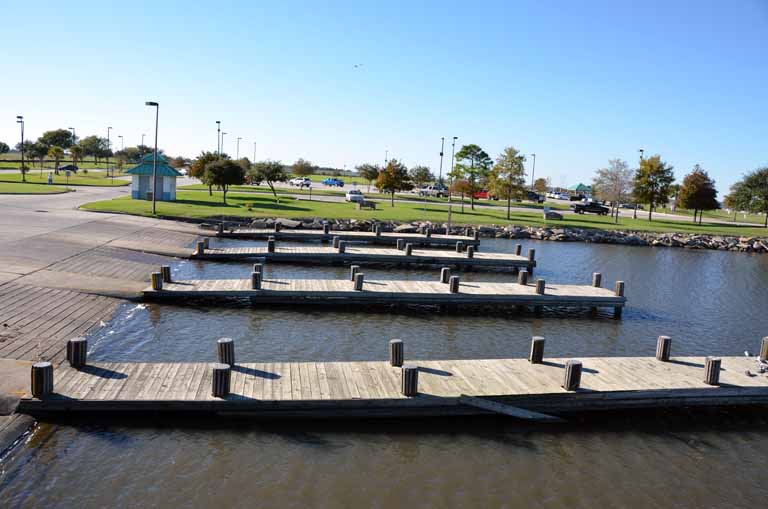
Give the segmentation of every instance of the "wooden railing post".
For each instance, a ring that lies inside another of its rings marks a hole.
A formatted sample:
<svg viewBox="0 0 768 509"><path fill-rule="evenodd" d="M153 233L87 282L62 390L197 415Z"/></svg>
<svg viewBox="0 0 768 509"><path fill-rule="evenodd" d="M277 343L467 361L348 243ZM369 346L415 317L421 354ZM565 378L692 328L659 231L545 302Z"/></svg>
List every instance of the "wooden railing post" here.
<svg viewBox="0 0 768 509"><path fill-rule="evenodd" d="M474 256L475 251L475 247L473 246L469 246L466 248L467 258L473 258Z"/></svg>
<svg viewBox="0 0 768 509"><path fill-rule="evenodd" d="M256 290L260 290L262 287L262 274L263 273L254 271L251 276L251 289Z"/></svg>
<svg viewBox="0 0 768 509"><path fill-rule="evenodd" d="M671 337L667 336L658 336L657 341L656 355L656 359L663 362L668 362L670 358L671 350Z"/></svg>
<svg viewBox="0 0 768 509"><path fill-rule="evenodd" d="M563 388L567 391L576 391L580 385L582 369L582 362L577 360L568 360L565 365Z"/></svg>
<svg viewBox="0 0 768 509"><path fill-rule="evenodd" d="M214 397L223 398L229 395L230 391L231 369L230 365L221 363L214 363L212 369L213 369L212 384L212 394Z"/></svg>
<svg viewBox="0 0 768 509"><path fill-rule="evenodd" d="M71 367L78 369L86 365L87 363L87 339L84 337L78 337L68 340L66 348L66 357Z"/></svg>
<svg viewBox="0 0 768 509"><path fill-rule="evenodd" d="M338 242L338 253L343 254L345 253L346 247L347 242L342 240Z"/></svg>
<svg viewBox="0 0 768 509"><path fill-rule="evenodd" d="M531 343L531 347L529 357L529 362L535 364L539 364L543 362L544 351L545 343L545 338L538 336L533 336Z"/></svg>
<svg viewBox="0 0 768 509"><path fill-rule="evenodd" d="M235 357L234 342L232 338L221 338L217 340L217 345L218 361L223 364L226 364L230 366L235 366Z"/></svg>
<svg viewBox="0 0 768 509"><path fill-rule="evenodd" d="M528 283L528 278L529 272L525 269L520 269L518 273L518 284L523 285L527 285Z"/></svg>
<svg viewBox="0 0 768 509"><path fill-rule="evenodd" d="M402 373L402 384L401 388L402 394L408 397L412 397L418 395L418 367L411 365L405 365L401 367Z"/></svg>
<svg viewBox="0 0 768 509"><path fill-rule="evenodd" d="M198 241L196 244L196 250L194 254L198 256L204 255L205 251L205 243L202 241Z"/></svg>
<svg viewBox="0 0 768 509"><path fill-rule="evenodd" d="M172 282L171 277L171 270L170 266L166 265L162 265L161 268L162 279L164 283L170 283Z"/></svg>
<svg viewBox="0 0 768 509"><path fill-rule="evenodd" d="M389 343L389 353L390 363L392 366L399 367L403 365L404 361L404 345L402 340L398 339L392 339Z"/></svg>
<svg viewBox="0 0 768 509"><path fill-rule="evenodd" d="M622 281L616 281L615 286L615 295L622 297L624 296L625 288L625 283ZM622 310L623 306L614 306L614 319L620 319L622 315Z"/></svg>
<svg viewBox="0 0 768 509"><path fill-rule="evenodd" d="M405 246L405 254L406 256L410 256L412 255L413 245L412 243L407 243Z"/></svg>
<svg viewBox="0 0 768 509"><path fill-rule="evenodd" d="M163 280L161 272L152 272L151 275L151 284L152 290L159 291L157 290L162 290L163 286Z"/></svg>
<svg viewBox="0 0 768 509"><path fill-rule="evenodd" d="M267 242L267 252L270 253L275 253L276 245L276 241L274 236L269 236Z"/></svg>
<svg viewBox="0 0 768 509"><path fill-rule="evenodd" d="M400 238L396 239L396 249L399 250L403 250L405 246L405 240Z"/></svg>
<svg viewBox="0 0 768 509"><path fill-rule="evenodd" d="M447 284L449 282L450 274L450 268L448 267L442 267L441 270L440 279L441 283Z"/></svg>
<svg viewBox="0 0 768 509"><path fill-rule="evenodd" d="M37 362L32 365L31 370L31 393L34 398L41 399L53 393L54 381L53 365L49 362Z"/></svg>
<svg viewBox="0 0 768 509"><path fill-rule="evenodd" d="M359 271L361 266L357 265L351 265L350 268L350 280L353 281L355 280L355 276Z"/></svg>
<svg viewBox="0 0 768 509"><path fill-rule="evenodd" d="M544 279L537 279L536 282L536 293L540 295L544 295L545 293L546 284Z"/></svg>
<svg viewBox="0 0 768 509"><path fill-rule="evenodd" d="M716 357L707 357L705 361L705 375L704 382L709 385L719 385L719 380L721 364L721 359Z"/></svg>
<svg viewBox="0 0 768 509"><path fill-rule="evenodd" d="M460 253L464 251L464 242L462 241L458 241L457 240L455 249L457 253Z"/></svg>
<svg viewBox="0 0 768 509"><path fill-rule="evenodd" d="M459 276L450 276L449 281L449 287L450 293L459 293L459 290L460 280Z"/></svg>
<svg viewBox="0 0 768 509"><path fill-rule="evenodd" d="M324 223L323 226L323 234L328 235L330 232L330 224L326 223Z"/></svg>
<svg viewBox="0 0 768 509"><path fill-rule="evenodd" d="M515 251L515 255L520 256L521 256L522 250L522 245L520 244L516 244Z"/></svg>
<svg viewBox="0 0 768 509"><path fill-rule="evenodd" d="M596 272L592 274L592 286L595 287L601 287L602 277L601 273Z"/></svg>
<svg viewBox="0 0 768 509"><path fill-rule="evenodd" d="M355 275L354 280L354 290L357 291L361 291L363 290L364 280L364 273L357 272Z"/></svg>

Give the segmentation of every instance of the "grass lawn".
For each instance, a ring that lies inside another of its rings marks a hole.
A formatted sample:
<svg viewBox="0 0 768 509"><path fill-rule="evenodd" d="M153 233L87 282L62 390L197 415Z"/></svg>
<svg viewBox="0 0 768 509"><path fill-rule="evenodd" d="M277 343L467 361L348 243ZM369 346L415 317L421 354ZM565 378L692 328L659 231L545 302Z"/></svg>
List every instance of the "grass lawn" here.
<svg viewBox="0 0 768 509"><path fill-rule="evenodd" d="M14 183L0 182L0 194L56 194L68 192L64 187L54 186L42 186L37 184L21 183Z"/></svg>
<svg viewBox="0 0 768 509"><path fill-rule="evenodd" d="M718 220L725 222L734 222L734 215L724 210L713 210L703 212L703 217ZM766 216L757 214L747 214L737 213L735 221L737 222L752 223L759 225L765 225ZM658 212L689 216L693 221L693 211L691 210L677 208L675 211L667 208L657 208Z"/></svg>
<svg viewBox="0 0 768 509"><path fill-rule="evenodd" d="M157 202L157 210L159 215L201 218L224 216L236 216L245 218L258 217L365 219L392 220L403 222L425 220L442 223L447 220L447 207L428 205L425 212L422 203L396 203L394 207L381 202L377 211L363 210L359 212L353 204L300 200L282 196L278 204L270 196L229 192L227 206L222 203L220 191L211 196L195 191L177 191L177 202ZM701 226L690 223L662 220L649 221L642 219L621 218L619 224L614 224L610 217L596 216L567 216L561 221L543 221L541 212L512 212L511 221L506 221L506 212L502 209L478 209L473 211L466 207L464 215L455 208L453 212L453 222L457 224L514 224L522 226L542 226L586 228L617 230L655 231L743 236L768 236L768 229L743 226L706 224ZM115 199L89 203L81 207L88 210L118 212L147 216L151 216L151 202L123 197Z"/></svg>
<svg viewBox="0 0 768 509"><path fill-rule="evenodd" d="M80 172L71 175L68 180L68 185L73 186L125 186L131 183L126 180L108 178L105 172L93 172L86 174ZM48 172L43 171L42 176L39 171L31 171L26 174L26 182L32 184L43 184L47 185ZM22 183L22 175L19 173L0 173L0 182ZM66 176L63 172L58 175L53 175L53 183L57 185L67 185L67 180Z"/></svg>

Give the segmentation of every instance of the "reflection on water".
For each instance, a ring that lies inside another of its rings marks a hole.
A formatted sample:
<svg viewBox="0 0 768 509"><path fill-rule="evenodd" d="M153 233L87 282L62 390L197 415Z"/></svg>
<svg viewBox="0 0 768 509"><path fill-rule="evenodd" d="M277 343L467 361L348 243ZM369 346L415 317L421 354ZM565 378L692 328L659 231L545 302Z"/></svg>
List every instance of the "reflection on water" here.
<svg viewBox="0 0 768 509"><path fill-rule="evenodd" d="M596 416L559 427L529 427L501 418L377 422L273 424L173 421L151 416L129 426L121 420L93 425L87 419L43 425L0 463L3 505L61 507L231 506L248 507L478 507L757 507L766 499L765 458L768 453L768 418L764 410L704 412L693 408L688 413ZM546 336L548 356L653 355L656 335L672 335L674 355L715 354L740 355L745 349L756 350L761 337L768 335L768 256L699 251L525 242L526 248L535 245L540 266L536 274L555 282L587 283L593 271L602 272L605 284L624 279L630 304L621 321L581 313L485 315L424 312L370 313L334 308L273 308L146 305L127 304L110 324L90 340L93 360L213 361L215 339L226 335L236 339L239 360L254 361L385 359L387 340L397 337L405 339L408 358L524 357L532 334ZM173 268L176 277L247 277L251 265L184 262ZM267 277L347 277L347 269L334 267L308 268L268 265ZM437 271L379 271L365 268L370 278L437 278ZM461 276L473 280L510 280L511 275L476 272ZM513 250L514 241L483 241L483 250Z"/></svg>

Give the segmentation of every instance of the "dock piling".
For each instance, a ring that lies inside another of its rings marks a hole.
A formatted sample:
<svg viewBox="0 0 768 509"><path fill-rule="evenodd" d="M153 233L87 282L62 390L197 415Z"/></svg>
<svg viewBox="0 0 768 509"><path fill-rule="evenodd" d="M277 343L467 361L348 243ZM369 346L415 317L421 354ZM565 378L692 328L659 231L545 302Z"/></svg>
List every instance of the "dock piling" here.
<svg viewBox="0 0 768 509"><path fill-rule="evenodd" d="M620 297L624 296L625 287L625 283L622 281L616 281L615 286L615 295ZM614 306L614 319L620 319L622 315L622 306Z"/></svg>
<svg viewBox="0 0 768 509"><path fill-rule="evenodd" d="M84 337L78 337L68 340L66 350L66 358L72 368L79 369L87 364L87 339Z"/></svg>
<svg viewBox="0 0 768 509"><path fill-rule="evenodd" d="M460 241L457 241L456 244L456 248L455 248L457 253L460 253L464 251L464 242Z"/></svg>
<svg viewBox="0 0 768 509"><path fill-rule="evenodd" d="M171 269L169 265L162 265L161 268L162 279L164 283L170 283L172 282L171 275Z"/></svg>
<svg viewBox="0 0 768 509"><path fill-rule="evenodd" d="M389 343L389 357L391 366L399 367L403 366L404 360L404 344L402 340L398 339L392 339Z"/></svg>
<svg viewBox="0 0 768 509"><path fill-rule="evenodd" d="M441 283L445 284L449 283L450 273L450 268L448 267L443 267L442 269L441 267L440 279Z"/></svg>
<svg viewBox="0 0 768 509"><path fill-rule="evenodd" d="M719 385L719 379L721 364L721 359L717 357L707 357L705 361L705 377L704 382L709 385Z"/></svg>
<svg viewBox="0 0 768 509"><path fill-rule="evenodd" d="M332 240L332 247L334 248L338 248L340 240L341 240L339 236L334 236Z"/></svg>
<svg viewBox="0 0 768 509"><path fill-rule="evenodd" d="M768 336L762 339L761 347L759 357L761 361L767 361L768 359Z"/></svg>
<svg viewBox="0 0 768 509"><path fill-rule="evenodd" d="M380 225L376 225L375 228L375 233L376 237L380 237L382 232L381 231L381 227Z"/></svg>
<svg viewBox="0 0 768 509"><path fill-rule="evenodd" d="M523 285L527 285L528 283L528 278L529 272L525 269L520 269L518 273L518 284Z"/></svg>
<svg viewBox="0 0 768 509"><path fill-rule="evenodd" d="M474 246L468 246L466 250L467 256L467 258L474 258L475 248Z"/></svg>
<svg viewBox="0 0 768 509"><path fill-rule="evenodd" d="M546 283L544 279L537 279L536 282L536 293L540 295L544 295L545 293Z"/></svg>
<svg viewBox="0 0 768 509"><path fill-rule="evenodd" d="M601 273L596 272L592 274L592 286L595 287L601 287L602 277Z"/></svg>
<svg viewBox="0 0 768 509"><path fill-rule="evenodd" d="M212 394L214 397L223 398L229 395L230 391L231 371L230 365L222 363L217 363L212 366L213 371L212 382Z"/></svg>
<svg viewBox="0 0 768 509"><path fill-rule="evenodd" d="M217 226L217 232L220 236L221 235L224 233L224 226L223 222L219 222Z"/></svg>
<svg viewBox="0 0 768 509"><path fill-rule="evenodd" d="M270 253L275 253L276 241L274 236L270 236L267 241L267 252Z"/></svg>
<svg viewBox="0 0 768 509"><path fill-rule="evenodd" d="M347 242L342 240L341 239L338 243L338 253L343 254L345 253L346 247Z"/></svg>
<svg viewBox="0 0 768 509"><path fill-rule="evenodd" d="M251 289L256 290L260 290L262 285L262 274L261 272L253 271L251 277Z"/></svg>
<svg viewBox="0 0 768 509"><path fill-rule="evenodd" d="M252 272L258 272L263 273L264 271L264 264L262 263L254 263Z"/></svg>
<svg viewBox="0 0 768 509"><path fill-rule="evenodd" d="M234 342L232 338L221 338L217 340L217 347L218 359L219 363L226 364L230 366L235 366L235 357Z"/></svg>
<svg viewBox="0 0 768 509"><path fill-rule="evenodd" d="M210 246L210 239L209 237L205 237L203 240L203 242L205 249L208 249Z"/></svg>
<svg viewBox="0 0 768 509"><path fill-rule="evenodd" d="M477 230L476 229L473 233L473 239L477 241L480 239L480 232Z"/></svg>
<svg viewBox="0 0 768 509"><path fill-rule="evenodd" d="M196 245L196 249L195 254L198 255L203 255L205 252L205 243L202 241L198 241Z"/></svg>
<svg viewBox="0 0 768 509"><path fill-rule="evenodd" d="M406 256L410 256L412 255L413 245L412 243L407 243L405 246L405 254Z"/></svg>
<svg viewBox="0 0 768 509"><path fill-rule="evenodd" d="M564 381L562 387L567 391L575 391L579 388L581 379L582 369L582 362L577 360L568 360L565 364Z"/></svg>
<svg viewBox="0 0 768 509"><path fill-rule="evenodd" d="M324 223L323 226L323 234L328 235L330 232L330 224L326 223Z"/></svg>
<svg viewBox="0 0 768 509"><path fill-rule="evenodd" d="M152 272L151 275L151 284L152 290L162 290L163 286L163 280L161 272Z"/></svg>
<svg viewBox="0 0 768 509"><path fill-rule="evenodd" d="M534 336L531 342L531 347L529 357L529 362L533 364L539 364L543 362L545 339L544 337Z"/></svg>
<svg viewBox="0 0 768 509"><path fill-rule="evenodd" d="M515 255L520 256L522 252L522 245L520 244L516 244L515 253Z"/></svg>
<svg viewBox="0 0 768 509"><path fill-rule="evenodd" d="M400 238L396 240L396 249L399 250L403 250L405 246L405 240Z"/></svg>
<svg viewBox="0 0 768 509"><path fill-rule="evenodd" d="M54 381L53 365L49 362L37 362L32 365L31 370L31 390L33 398L41 399L44 397L53 393Z"/></svg>
<svg viewBox="0 0 768 509"><path fill-rule="evenodd" d="M354 277L354 290L357 291L361 291L363 290L364 280L364 273L358 272L357 272Z"/></svg>
<svg viewBox="0 0 768 509"><path fill-rule="evenodd" d="M361 266L357 265L351 265L350 268L350 280L353 281L355 280L355 276L359 271Z"/></svg>
<svg viewBox="0 0 768 509"><path fill-rule="evenodd" d="M403 365L401 369L402 371L402 385L401 390L403 395L409 397L417 396L418 390L418 367L413 365Z"/></svg>
<svg viewBox="0 0 768 509"><path fill-rule="evenodd" d="M274 232L277 233L281 231L281 223L277 222L275 222L274 225Z"/></svg>
<svg viewBox="0 0 768 509"><path fill-rule="evenodd" d="M459 288L460 280L459 276L450 276L449 281L449 289L451 293L459 293Z"/></svg>
<svg viewBox="0 0 768 509"><path fill-rule="evenodd" d="M432 229L428 227L427 229L426 227L425 234L426 238L431 238L432 234Z"/></svg>
<svg viewBox="0 0 768 509"><path fill-rule="evenodd" d="M671 350L671 337L667 336L660 336L657 338L656 359L663 362L668 362L670 358Z"/></svg>

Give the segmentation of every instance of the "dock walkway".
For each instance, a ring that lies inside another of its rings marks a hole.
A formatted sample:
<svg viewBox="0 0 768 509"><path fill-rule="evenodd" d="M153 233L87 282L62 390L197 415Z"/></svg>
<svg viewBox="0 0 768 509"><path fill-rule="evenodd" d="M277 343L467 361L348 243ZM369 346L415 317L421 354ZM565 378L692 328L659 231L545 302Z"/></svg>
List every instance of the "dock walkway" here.
<svg viewBox="0 0 768 509"><path fill-rule="evenodd" d="M432 246L439 247L454 246L458 240L466 245L479 246L480 240L474 236L452 235L422 234L416 233L390 232L374 232L329 230L326 234L325 230L309 229L305 230L299 229L282 229L278 231L271 229L241 228L220 231L217 236L223 238L263 240L273 237L278 241L311 242L329 242L335 237L348 241L387 245L395 245L398 239L403 239L407 242L420 246Z"/></svg>
<svg viewBox="0 0 768 509"><path fill-rule="evenodd" d="M706 406L768 403L768 376L755 373L755 358L723 357L718 386L704 384L704 359L699 357L672 358L668 363L645 358L584 358L580 388L571 393L562 388L566 359L547 358L543 364L531 364L526 359L424 360L411 361L418 369L418 394L413 398L401 394L401 369L386 362L277 362L236 364L231 371L230 394L222 398L212 396L213 363L96 363L77 370L68 366L54 370L53 394L36 399L27 394L21 400L19 411L32 413L84 411L95 412L126 411L140 415L157 411L246 413L261 417L356 417L483 414L488 410L462 404L462 397L483 398L536 412L561 413L643 407Z"/></svg>
<svg viewBox="0 0 768 509"><path fill-rule="evenodd" d="M465 252L446 251L426 249L412 249L408 255L407 251L394 248L367 246L347 246L342 250L330 246L274 247L273 253L267 246L257 247L223 248L206 248L202 251L194 251L192 259L234 261L239 260L262 259L268 262L283 263L358 265L375 266L389 265L406 266L446 266L479 269L510 270L525 268L532 272L537 262L530 257L506 253L490 252L474 252L471 257Z"/></svg>

